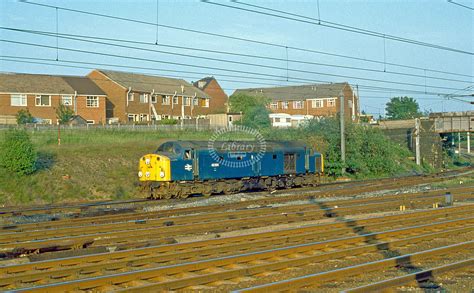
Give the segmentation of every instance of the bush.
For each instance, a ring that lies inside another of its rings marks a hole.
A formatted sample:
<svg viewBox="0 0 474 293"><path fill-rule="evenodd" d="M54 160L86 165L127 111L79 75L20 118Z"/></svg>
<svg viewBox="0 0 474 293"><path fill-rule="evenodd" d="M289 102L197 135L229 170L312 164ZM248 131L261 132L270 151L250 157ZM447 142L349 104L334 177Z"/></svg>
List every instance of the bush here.
<svg viewBox="0 0 474 293"><path fill-rule="evenodd" d="M300 128L299 137L305 137L306 142L325 156L325 169L327 174L334 175L341 175L342 167L346 168L347 172L358 177L366 177L388 175L402 173L414 167L412 162L409 161L410 152L407 148L401 147L387 138L379 129L373 128L351 123L346 123L345 127L346 139L346 157L345 164L341 161L340 138L340 123L338 119L328 118L320 121L314 120L310 121L307 125Z"/></svg>
<svg viewBox="0 0 474 293"><path fill-rule="evenodd" d="M0 164L9 171L22 175L31 174L36 170L36 164L37 154L34 149L33 145L28 134L25 130L12 129L7 131L0 149L2 154L0 157Z"/></svg>
<svg viewBox="0 0 474 293"><path fill-rule="evenodd" d="M34 120L31 114L28 109L25 110L23 109L19 111L18 112L16 115L16 119L18 124L21 125L29 123L33 123L33 119Z"/></svg>
<svg viewBox="0 0 474 293"><path fill-rule="evenodd" d="M174 119L163 119L158 122L162 125L174 125L178 124L178 120Z"/></svg>

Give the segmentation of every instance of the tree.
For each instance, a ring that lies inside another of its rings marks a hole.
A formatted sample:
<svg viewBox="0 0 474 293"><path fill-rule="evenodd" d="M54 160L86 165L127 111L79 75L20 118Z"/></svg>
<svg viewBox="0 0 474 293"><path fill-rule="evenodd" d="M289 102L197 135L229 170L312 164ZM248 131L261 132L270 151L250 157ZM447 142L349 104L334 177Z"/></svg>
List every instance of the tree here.
<svg viewBox="0 0 474 293"><path fill-rule="evenodd" d="M33 118L31 114L28 109L25 110L23 109L19 111L18 112L16 115L16 119L18 124L20 125L29 123L33 123Z"/></svg>
<svg viewBox="0 0 474 293"><path fill-rule="evenodd" d="M0 158L0 165L12 172L22 175L31 174L36 170L36 164L37 154L26 130L12 129L5 132L5 138L0 147L2 155Z"/></svg>
<svg viewBox="0 0 474 293"><path fill-rule="evenodd" d="M269 117L269 112L267 108L269 101L268 97L260 96L254 96L241 93L233 95L229 98L230 110L232 112L238 112L243 113L243 116L239 123L246 126L254 128L262 128L269 127L271 124Z"/></svg>
<svg viewBox="0 0 474 293"><path fill-rule="evenodd" d="M411 119L414 118L421 117L422 115L419 110L419 106L415 99L406 96L404 97L395 97L390 100L386 105L387 117L391 120Z"/></svg>
<svg viewBox="0 0 474 293"><path fill-rule="evenodd" d="M252 108L246 111L241 120L240 123L241 124L248 127L255 128L266 128L271 126L271 122L269 117L269 113L268 109L264 106L259 105Z"/></svg>
<svg viewBox="0 0 474 293"><path fill-rule="evenodd" d="M229 97L230 110L231 112L238 113L240 112L245 113L249 110L256 107L261 106L267 107L268 103L269 103L269 99L265 97L261 96L254 96L241 93L238 93L233 95Z"/></svg>
<svg viewBox="0 0 474 293"><path fill-rule="evenodd" d="M74 110L69 107L66 106L62 104L56 109L56 115L59 122L61 124L67 123L74 115Z"/></svg>

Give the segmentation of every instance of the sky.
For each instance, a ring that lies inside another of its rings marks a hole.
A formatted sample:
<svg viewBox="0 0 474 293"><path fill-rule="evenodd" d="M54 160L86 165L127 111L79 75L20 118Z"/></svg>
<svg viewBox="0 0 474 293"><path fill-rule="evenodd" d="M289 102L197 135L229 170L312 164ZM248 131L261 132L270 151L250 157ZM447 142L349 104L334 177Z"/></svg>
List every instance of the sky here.
<svg viewBox="0 0 474 293"><path fill-rule="evenodd" d="M422 111L463 111L474 110L473 105L455 99L474 100L474 97L456 97L474 93L474 11L443 0L365 0L343 1L335 0L291 1L226 1L210 0L206 2L196 0L176 1L154 0L97 0L26 0L0 0L0 72L11 72L74 75L85 75L93 68L110 69L182 78L190 82L206 76L214 76L229 95L236 89L332 82L348 82L359 91L361 110L376 115L384 115L385 104L394 96L410 96L417 100ZM314 19L321 19L323 24L345 25L379 33L387 37L378 37L336 29L321 25ZM445 50L392 40L389 35L457 50ZM67 11L61 8L73 9L145 22L139 23ZM462 5L474 7L474 1L454 0ZM32 34L11 29L34 30L43 34ZM283 13L250 6L246 4L283 11ZM235 9L213 4L209 2L241 8ZM37 6L30 3L46 4L54 7ZM87 36L79 41L77 35ZM448 94L457 95L448 99ZM55 36L56 32L64 38Z"/></svg>

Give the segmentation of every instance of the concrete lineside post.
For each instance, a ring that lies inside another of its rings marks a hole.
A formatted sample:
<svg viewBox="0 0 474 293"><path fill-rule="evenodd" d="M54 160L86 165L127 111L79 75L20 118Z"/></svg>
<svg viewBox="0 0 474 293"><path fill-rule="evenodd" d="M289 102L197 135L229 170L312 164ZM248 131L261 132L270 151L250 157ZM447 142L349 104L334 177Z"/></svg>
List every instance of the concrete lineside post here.
<svg viewBox="0 0 474 293"><path fill-rule="evenodd" d="M471 152L470 141L470 133L468 130L467 135L467 153L470 153Z"/></svg>
<svg viewBox="0 0 474 293"><path fill-rule="evenodd" d="M344 96L340 96L340 129L341 149L341 161L343 166L342 167L342 174L345 174L345 138L344 111Z"/></svg>
<svg viewBox="0 0 474 293"><path fill-rule="evenodd" d="M458 132L458 152L460 156L461 153L461 132Z"/></svg>
<svg viewBox="0 0 474 293"><path fill-rule="evenodd" d="M446 192L445 197L445 202L447 206L452 206L453 204L453 196L450 192Z"/></svg>
<svg viewBox="0 0 474 293"><path fill-rule="evenodd" d="M415 150L416 164L419 165L421 164L421 160L420 141L420 120L419 118L415 118Z"/></svg>

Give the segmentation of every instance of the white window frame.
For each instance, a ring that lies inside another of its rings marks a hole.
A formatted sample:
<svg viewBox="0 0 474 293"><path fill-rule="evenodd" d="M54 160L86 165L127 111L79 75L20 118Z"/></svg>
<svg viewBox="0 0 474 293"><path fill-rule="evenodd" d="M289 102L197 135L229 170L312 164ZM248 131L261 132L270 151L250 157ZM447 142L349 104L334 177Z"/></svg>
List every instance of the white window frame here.
<svg viewBox="0 0 474 293"><path fill-rule="evenodd" d="M171 100L171 96L167 95L168 96L162 96L162 105L170 105Z"/></svg>
<svg viewBox="0 0 474 293"><path fill-rule="evenodd" d="M174 96L173 99L172 103L173 101L173 105L175 105L179 104L179 97L178 96Z"/></svg>
<svg viewBox="0 0 474 293"><path fill-rule="evenodd" d="M128 93L127 99L130 103L130 101L134 101L134 94L135 93L132 92Z"/></svg>
<svg viewBox="0 0 474 293"><path fill-rule="evenodd" d="M335 107L336 105L336 99L334 98L330 98L332 99L328 99L327 102L327 106L330 107Z"/></svg>
<svg viewBox="0 0 474 293"><path fill-rule="evenodd" d="M293 101L293 109L304 109L304 101L298 100L297 101Z"/></svg>
<svg viewBox="0 0 474 293"><path fill-rule="evenodd" d="M151 103L156 104L158 100L158 95L152 95L151 98Z"/></svg>
<svg viewBox="0 0 474 293"><path fill-rule="evenodd" d="M46 124L52 125L52 119L43 119L41 120L45 123L43 124Z"/></svg>
<svg viewBox="0 0 474 293"><path fill-rule="evenodd" d="M13 106L20 106L18 107L24 106L22 107L27 106L27 95L25 94L11 94L10 105ZM13 101L15 100L16 102ZM17 102L19 103L16 103Z"/></svg>
<svg viewBox="0 0 474 293"><path fill-rule="evenodd" d="M73 104L73 96L71 95L62 95L61 98L61 104L67 106L72 106ZM67 103L64 101L69 100L70 102L71 103Z"/></svg>
<svg viewBox="0 0 474 293"><path fill-rule="evenodd" d="M94 125L95 124L95 120L86 120L86 123L89 125Z"/></svg>
<svg viewBox="0 0 474 293"><path fill-rule="evenodd" d="M199 106L199 99L197 98L193 98L193 102L192 100L193 106Z"/></svg>
<svg viewBox="0 0 474 293"><path fill-rule="evenodd" d="M51 95L36 95L35 100L35 106L40 107L51 107ZM48 102L47 106L45 103L45 105L41 104L42 98L43 97L48 97ZM40 103L37 102L40 101Z"/></svg>
<svg viewBox="0 0 474 293"><path fill-rule="evenodd" d="M87 96L86 99L86 108L99 108L99 97L97 96ZM96 103L94 102L95 100L96 102Z"/></svg>
<svg viewBox="0 0 474 293"><path fill-rule="evenodd" d="M149 115L147 114L142 113L140 114L139 115L138 119L140 122L144 122L149 121L149 117L148 119Z"/></svg>
<svg viewBox="0 0 474 293"><path fill-rule="evenodd" d="M191 106L191 98L189 97L184 97L184 106Z"/></svg>
<svg viewBox="0 0 474 293"><path fill-rule="evenodd" d="M289 107L289 102L287 101L282 101L281 104L281 108L284 109L288 109Z"/></svg>
<svg viewBox="0 0 474 293"><path fill-rule="evenodd" d="M149 95L146 93L140 93L139 97L140 101L140 103L148 103Z"/></svg>
<svg viewBox="0 0 474 293"><path fill-rule="evenodd" d="M208 98L204 98L203 101L203 107L204 107L208 108L209 106L209 99Z"/></svg>
<svg viewBox="0 0 474 293"><path fill-rule="evenodd" d="M278 108L278 102L271 102L270 105L270 109L275 110L279 109Z"/></svg>
<svg viewBox="0 0 474 293"><path fill-rule="evenodd" d="M313 99L312 101L311 99L312 108L323 108L324 106L324 100L322 99Z"/></svg>

